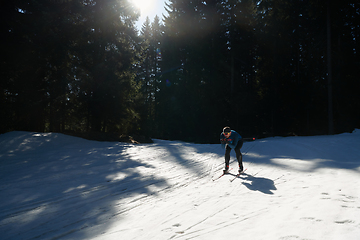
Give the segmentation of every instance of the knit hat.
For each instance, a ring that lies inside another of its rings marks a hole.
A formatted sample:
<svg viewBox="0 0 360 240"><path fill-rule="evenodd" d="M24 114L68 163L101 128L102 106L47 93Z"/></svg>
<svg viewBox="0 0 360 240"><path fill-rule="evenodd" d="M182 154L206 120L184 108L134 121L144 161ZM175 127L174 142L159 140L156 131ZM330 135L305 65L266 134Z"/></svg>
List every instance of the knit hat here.
<svg viewBox="0 0 360 240"><path fill-rule="evenodd" d="M230 127L227 126L223 128L223 133L231 132L231 131Z"/></svg>

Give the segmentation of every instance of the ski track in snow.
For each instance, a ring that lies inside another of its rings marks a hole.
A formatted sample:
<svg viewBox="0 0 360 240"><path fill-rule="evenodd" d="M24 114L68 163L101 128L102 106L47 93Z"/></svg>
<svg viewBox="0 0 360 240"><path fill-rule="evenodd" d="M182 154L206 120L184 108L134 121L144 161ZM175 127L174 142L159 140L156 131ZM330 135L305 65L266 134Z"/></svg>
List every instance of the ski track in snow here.
<svg viewBox="0 0 360 240"><path fill-rule="evenodd" d="M360 170L360 132L356 132L331 136L268 138L245 143L242 149L245 172L232 182L233 175L226 175L213 182L213 177L221 173L224 163L223 151L218 144L196 144L174 141L155 140L154 144L135 145L123 143L90 141L55 133L12 132L0 135L0 231L4 240L39 239L94 239L98 240L121 239L254 239L360 239L360 188L358 183ZM238 169L235 154L231 152L231 164L234 175Z"/></svg>

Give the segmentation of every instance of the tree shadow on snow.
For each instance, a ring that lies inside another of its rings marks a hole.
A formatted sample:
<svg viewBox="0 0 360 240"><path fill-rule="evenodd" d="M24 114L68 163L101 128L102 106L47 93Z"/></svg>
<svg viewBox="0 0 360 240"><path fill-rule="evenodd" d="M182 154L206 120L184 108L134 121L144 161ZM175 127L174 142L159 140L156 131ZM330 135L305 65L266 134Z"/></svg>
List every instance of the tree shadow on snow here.
<svg viewBox="0 0 360 240"><path fill-rule="evenodd" d="M204 162L213 160L212 157L207 156L204 154L212 153L213 156L220 157L211 152L214 150L214 146L210 145L193 144L184 142L173 141L155 140L155 144L152 144L152 148L153 147L159 146L166 151L165 155L168 155L164 159L171 162L176 164L178 166L186 169L194 174L207 174L208 169L204 166Z"/></svg>
<svg viewBox="0 0 360 240"><path fill-rule="evenodd" d="M331 168L334 169L347 169L355 171L359 171L360 163L360 152L358 149L358 145L360 141L359 135L349 134L339 134L341 135L302 137L278 137L255 141L249 144L249 151L243 152L244 162L253 163L268 166L273 166L301 172L313 172L319 169Z"/></svg>
<svg viewBox="0 0 360 240"><path fill-rule="evenodd" d="M103 231L107 224L114 220L119 221L127 211L138 206L150 196L158 194L161 189L165 189L169 186L167 180L147 170L156 168L145 161L129 157L126 151L134 145L124 143L112 142L98 142L81 139L60 134L50 133L12 132L0 136L0 200L0 230L4 239L50 239L72 237L79 239L87 239L86 232L81 230L95 226L99 226L99 232Z"/></svg>

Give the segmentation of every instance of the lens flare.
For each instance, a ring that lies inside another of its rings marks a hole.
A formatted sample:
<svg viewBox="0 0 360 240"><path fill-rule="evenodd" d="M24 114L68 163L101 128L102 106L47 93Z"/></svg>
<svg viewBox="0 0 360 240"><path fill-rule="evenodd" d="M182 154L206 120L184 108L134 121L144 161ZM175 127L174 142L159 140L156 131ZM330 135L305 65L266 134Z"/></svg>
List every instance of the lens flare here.
<svg viewBox="0 0 360 240"><path fill-rule="evenodd" d="M171 83L167 78L166 82L166 86L169 87L171 86Z"/></svg>
<svg viewBox="0 0 360 240"><path fill-rule="evenodd" d="M162 56L160 48L157 48L156 51L156 57L158 61L162 61Z"/></svg>

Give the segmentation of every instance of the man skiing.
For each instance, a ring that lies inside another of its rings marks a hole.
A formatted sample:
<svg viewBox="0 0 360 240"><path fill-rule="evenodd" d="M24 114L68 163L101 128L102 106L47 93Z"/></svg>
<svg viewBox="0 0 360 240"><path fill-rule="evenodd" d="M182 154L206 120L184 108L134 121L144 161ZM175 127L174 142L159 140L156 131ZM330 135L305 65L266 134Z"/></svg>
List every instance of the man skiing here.
<svg viewBox="0 0 360 240"><path fill-rule="evenodd" d="M243 170L242 155L240 151L240 150L243 144L243 140L240 134L235 131L230 129L228 126L223 128L223 132L220 135L221 148L225 148L225 169L223 170L224 174L229 172L230 153L231 149L235 149L236 156L239 166L239 172L240 174Z"/></svg>

